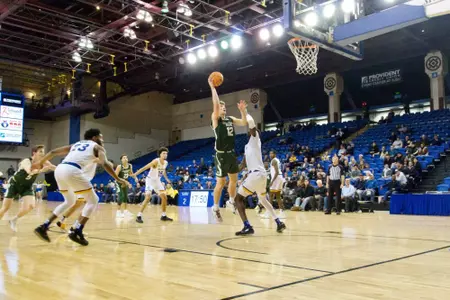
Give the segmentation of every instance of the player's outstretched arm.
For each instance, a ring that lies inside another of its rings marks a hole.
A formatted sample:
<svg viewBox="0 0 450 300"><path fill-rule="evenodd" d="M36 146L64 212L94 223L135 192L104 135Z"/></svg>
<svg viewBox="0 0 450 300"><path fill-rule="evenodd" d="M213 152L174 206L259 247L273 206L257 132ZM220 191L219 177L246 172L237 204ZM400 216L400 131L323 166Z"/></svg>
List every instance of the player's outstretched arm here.
<svg viewBox="0 0 450 300"><path fill-rule="evenodd" d="M143 172L153 167L157 167L156 166L155 162L156 164L157 159L154 159L154 160L138 170L134 175L137 176Z"/></svg>
<svg viewBox="0 0 450 300"><path fill-rule="evenodd" d="M250 131L251 136L255 137L257 136L257 132L256 125L254 121L254 120L251 115L247 114L246 116L249 128L249 133Z"/></svg>
<svg viewBox="0 0 450 300"><path fill-rule="evenodd" d="M218 120L220 115L220 100L216 89L214 86L211 78L209 78L208 81L208 83L211 89L212 97L213 108L212 119L213 122Z"/></svg>
<svg viewBox="0 0 450 300"><path fill-rule="evenodd" d="M240 100L240 101L237 105L239 110L241 114L241 119L235 118L236 117L231 117L233 121L234 124L240 126L247 126L248 122L247 117L247 104L244 100Z"/></svg>
<svg viewBox="0 0 450 300"><path fill-rule="evenodd" d="M117 165L116 169L115 170L115 174L118 176L121 170L121 165Z"/></svg>
<svg viewBox="0 0 450 300"><path fill-rule="evenodd" d="M50 160L54 158L54 157L67 155L70 151L72 145L69 145L54 149L47 153L38 163L40 166L41 169L45 163Z"/></svg>

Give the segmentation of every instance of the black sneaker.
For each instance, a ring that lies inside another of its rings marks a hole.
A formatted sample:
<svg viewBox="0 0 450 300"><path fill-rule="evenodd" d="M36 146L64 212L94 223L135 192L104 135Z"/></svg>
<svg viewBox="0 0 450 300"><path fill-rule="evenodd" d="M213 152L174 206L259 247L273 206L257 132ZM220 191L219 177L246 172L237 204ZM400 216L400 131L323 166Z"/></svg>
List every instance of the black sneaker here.
<svg viewBox="0 0 450 300"><path fill-rule="evenodd" d="M286 229L286 225L282 222L281 222L277 224L277 232L281 233L282 232Z"/></svg>
<svg viewBox="0 0 450 300"><path fill-rule="evenodd" d="M137 216L136 221L138 223L143 223L142 217L141 216Z"/></svg>
<svg viewBox="0 0 450 300"><path fill-rule="evenodd" d="M160 220L163 221L172 221L174 220L166 216L161 216Z"/></svg>
<svg viewBox="0 0 450 300"><path fill-rule="evenodd" d="M336 215L340 215L342 213L340 211L336 211Z"/></svg>
<svg viewBox="0 0 450 300"><path fill-rule="evenodd" d="M50 243L51 241L49 237L47 232L48 230L49 229L44 226L45 225L41 225L35 229L34 232L38 237L44 241L48 242Z"/></svg>
<svg viewBox="0 0 450 300"><path fill-rule="evenodd" d="M247 228L246 226L240 231L235 233L236 236L239 236L250 235L254 234L254 230L252 226L248 226Z"/></svg>
<svg viewBox="0 0 450 300"><path fill-rule="evenodd" d="M212 212L213 210L213 215L216 219L219 222L223 222L222 215L221 217L220 209L214 210L213 208Z"/></svg>
<svg viewBox="0 0 450 300"><path fill-rule="evenodd" d="M73 230L68 236L72 241L77 243L83 246L87 246L89 243L84 237L82 231L78 230Z"/></svg>
<svg viewBox="0 0 450 300"><path fill-rule="evenodd" d="M331 213L332 212L328 210L323 213L326 215L330 215Z"/></svg>

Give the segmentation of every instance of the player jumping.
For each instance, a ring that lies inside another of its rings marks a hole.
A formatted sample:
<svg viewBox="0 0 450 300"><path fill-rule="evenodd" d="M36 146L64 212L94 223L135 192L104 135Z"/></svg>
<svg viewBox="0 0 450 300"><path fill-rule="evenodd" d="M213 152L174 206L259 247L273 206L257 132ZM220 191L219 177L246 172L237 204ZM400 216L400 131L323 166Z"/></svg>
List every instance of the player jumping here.
<svg viewBox="0 0 450 300"><path fill-rule="evenodd" d="M259 133L256 129L255 123L253 119L250 115L247 115L247 119L249 126L249 141L245 147L245 156L242 165L247 164L248 173L247 177L240 186L235 201L235 205L244 224L244 228L235 234L238 235L249 235L254 233L254 229L249 222L245 210L245 198L255 193L257 194L259 201L266 209L275 221L277 225L277 232L282 232L286 227L284 223L279 220L272 206L268 200L266 191L267 187L267 176L262 158L261 143Z"/></svg>
<svg viewBox="0 0 450 300"><path fill-rule="evenodd" d="M241 114L241 119L226 116L226 107L224 102L220 100L211 78L208 81L212 92L213 112L211 118L212 122L211 125L215 135L215 149L216 185L214 189L214 199L213 216L220 222L222 222L219 206L219 202L221 197L222 191L226 183L226 177L228 174L229 180L228 192L230 196L230 202L234 204L234 199L236 195L236 187L239 169L237 158L235 151L235 134L234 125L243 126L247 126L247 119L246 102L242 100L238 103L238 108Z"/></svg>

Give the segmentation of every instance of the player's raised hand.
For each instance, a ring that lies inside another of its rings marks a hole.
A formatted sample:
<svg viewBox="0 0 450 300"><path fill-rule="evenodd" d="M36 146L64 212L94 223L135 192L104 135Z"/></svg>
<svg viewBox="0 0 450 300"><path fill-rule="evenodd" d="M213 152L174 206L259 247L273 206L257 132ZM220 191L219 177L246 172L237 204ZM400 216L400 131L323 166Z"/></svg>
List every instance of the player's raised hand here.
<svg viewBox="0 0 450 300"><path fill-rule="evenodd" d="M241 99L237 105L239 110L239 111L244 112L246 111L247 105L246 101L242 100Z"/></svg>
<svg viewBox="0 0 450 300"><path fill-rule="evenodd" d="M215 89L215 87L213 83L213 78L214 77L210 76L208 78L208 83L211 89Z"/></svg>

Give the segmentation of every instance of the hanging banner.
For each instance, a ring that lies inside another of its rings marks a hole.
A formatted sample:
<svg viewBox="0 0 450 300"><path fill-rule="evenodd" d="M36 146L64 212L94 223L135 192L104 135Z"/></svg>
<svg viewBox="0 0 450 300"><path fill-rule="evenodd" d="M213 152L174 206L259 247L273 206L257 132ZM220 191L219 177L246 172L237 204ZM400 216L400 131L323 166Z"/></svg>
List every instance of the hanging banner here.
<svg viewBox="0 0 450 300"><path fill-rule="evenodd" d="M395 69L397 70L393 70L361 77L361 88L367 88L386 85L396 83L402 82L402 78L401 69Z"/></svg>

